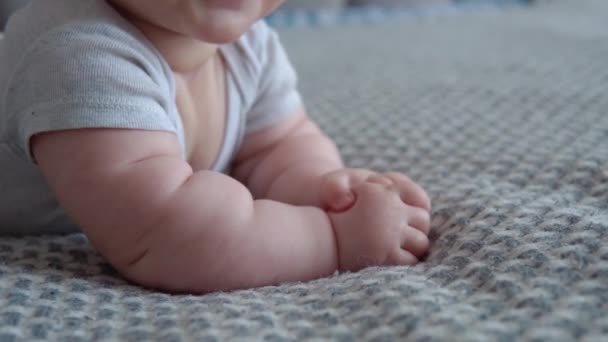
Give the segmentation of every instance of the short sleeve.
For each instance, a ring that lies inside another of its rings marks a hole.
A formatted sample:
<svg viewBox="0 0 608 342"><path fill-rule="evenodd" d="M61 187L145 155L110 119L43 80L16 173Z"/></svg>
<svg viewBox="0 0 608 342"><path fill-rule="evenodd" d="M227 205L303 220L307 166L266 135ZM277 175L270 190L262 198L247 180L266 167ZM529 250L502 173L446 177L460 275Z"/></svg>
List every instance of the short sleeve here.
<svg viewBox="0 0 608 342"><path fill-rule="evenodd" d="M257 43L254 47L259 57L260 74L259 75L255 100L247 116L247 132L253 131L273 124L290 115L303 106L301 98L297 88L297 75L280 41L278 34L261 21L255 29Z"/></svg>
<svg viewBox="0 0 608 342"><path fill-rule="evenodd" d="M176 131L176 123L169 117L171 89L167 73L155 51L131 33L111 25L96 24L82 25L69 28L60 28L41 37L28 49L12 75L6 96L6 114L12 140L25 159L33 161L29 141L36 134L52 131L85 128L117 128Z"/></svg>

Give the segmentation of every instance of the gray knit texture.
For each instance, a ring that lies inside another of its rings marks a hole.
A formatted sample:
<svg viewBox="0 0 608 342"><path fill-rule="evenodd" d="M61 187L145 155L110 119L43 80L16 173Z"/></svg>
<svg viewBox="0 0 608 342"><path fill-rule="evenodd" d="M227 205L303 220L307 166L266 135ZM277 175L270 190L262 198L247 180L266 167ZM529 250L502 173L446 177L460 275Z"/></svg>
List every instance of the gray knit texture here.
<svg viewBox="0 0 608 342"><path fill-rule="evenodd" d="M513 341L595 341L608 338L608 43L608 0L543 1L529 9L514 9L493 13L474 13L438 18L400 19L382 24L286 30L281 34L301 75L301 86L311 113L338 143L349 166L405 171L427 188L433 199L432 246L428 260L413 267L374 268L311 282L201 296L172 295L144 290L119 278L81 236L54 237L0 238L0 341L50 340L61 341L119 340L142 341L334 340L341 341Z"/></svg>

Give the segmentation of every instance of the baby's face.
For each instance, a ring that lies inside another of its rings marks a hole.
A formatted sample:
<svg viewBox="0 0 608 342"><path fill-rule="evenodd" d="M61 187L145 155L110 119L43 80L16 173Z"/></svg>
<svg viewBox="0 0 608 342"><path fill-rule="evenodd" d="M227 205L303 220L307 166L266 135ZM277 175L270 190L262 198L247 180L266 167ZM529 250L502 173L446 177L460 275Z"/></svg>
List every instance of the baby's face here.
<svg viewBox="0 0 608 342"><path fill-rule="evenodd" d="M235 40L248 30L256 21L270 13L280 5L284 0L110 0L111 3L135 19L179 33L183 34L211 43L227 43Z"/></svg>

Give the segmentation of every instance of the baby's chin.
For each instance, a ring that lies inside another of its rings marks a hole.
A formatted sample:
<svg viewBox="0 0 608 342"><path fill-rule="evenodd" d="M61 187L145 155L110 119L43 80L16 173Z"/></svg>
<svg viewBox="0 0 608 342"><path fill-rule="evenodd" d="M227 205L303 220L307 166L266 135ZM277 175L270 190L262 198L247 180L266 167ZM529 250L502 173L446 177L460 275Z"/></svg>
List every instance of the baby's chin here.
<svg viewBox="0 0 608 342"><path fill-rule="evenodd" d="M258 19L257 17L252 18L246 14L237 11L223 10L215 10L213 14L208 16L204 23L199 26L198 30L195 34L198 39L207 42L215 44L223 44L236 41L252 27Z"/></svg>

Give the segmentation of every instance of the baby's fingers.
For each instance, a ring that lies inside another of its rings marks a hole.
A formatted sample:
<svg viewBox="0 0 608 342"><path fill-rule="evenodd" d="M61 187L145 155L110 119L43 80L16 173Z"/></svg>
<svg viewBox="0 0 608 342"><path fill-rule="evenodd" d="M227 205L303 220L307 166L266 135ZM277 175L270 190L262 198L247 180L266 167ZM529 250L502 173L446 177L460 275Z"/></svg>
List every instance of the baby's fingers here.
<svg viewBox="0 0 608 342"><path fill-rule="evenodd" d="M428 236L430 229L430 216L429 212L422 208L408 205L406 205L406 212L408 225L418 230L424 234Z"/></svg>
<svg viewBox="0 0 608 342"><path fill-rule="evenodd" d="M347 211L354 203L356 199L352 187L356 184L363 182L369 175L372 171L354 169L352 170L340 170L326 175L323 182L321 192L322 202L325 208L337 212Z"/></svg>
<svg viewBox="0 0 608 342"><path fill-rule="evenodd" d="M326 182L321 191L322 201L324 208L337 212L346 211L355 201L355 196L353 193L345 183L339 181Z"/></svg>
<svg viewBox="0 0 608 342"><path fill-rule="evenodd" d="M391 256L388 262L391 265L414 265L418 263L418 258L411 253L403 249L397 249Z"/></svg>
<svg viewBox="0 0 608 342"><path fill-rule="evenodd" d="M389 172L384 174L384 176L390 179L394 184L393 186L397 189L403 202L409 205L418 207L430 211L431 209L431 202L429 197L423 188L412 180L407 176L401 173L395 172Z"/></svg>
<svg viewBox="0 0 608 342"><path fill-rule="evenodd" d="M429 248L429 241L426 235L420 231L412 227L408 227L404 229L401 245L402 248L418 258L424 256L427 252Z"/></svg>
<svg viewBox="0 0 608 342"><path fill-rule="evenodd" d="M373 174L366 178L367 183L368 182L378 184L387 187L394 185L394 181L389 178L379 174Z"/></svg>

